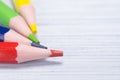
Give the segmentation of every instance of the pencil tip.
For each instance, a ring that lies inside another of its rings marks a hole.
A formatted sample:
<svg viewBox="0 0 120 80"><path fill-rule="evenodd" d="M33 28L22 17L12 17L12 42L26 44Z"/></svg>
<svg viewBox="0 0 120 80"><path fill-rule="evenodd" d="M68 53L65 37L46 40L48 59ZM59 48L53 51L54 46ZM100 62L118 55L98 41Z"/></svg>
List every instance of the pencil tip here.
<svg viewBox="0 0 120 80"><path fill-rule="evenodd" d="M50 57L58 57L63 56L63 51L55 50L51 50L51 54Z"/></svg>
<svg viewBox="0 0 120 80"><path fill-rule="evenodd" d="M37 43L32 42L31 46L37 47L40 48L47 49L49 48L45 46L40 44L35 44Z"/></svg>
<svg viewBox="0 0 120 80"><path fill-rule="evenodd" d="M41 43L39 41L34 34L30 34L28 37L29 39L38 44Z"/></svg>
<svg viewBox="0 0 120 80"><path fill-rule="evenodd" d="M31 24L30 27L31 31L35 34L37 33L37 28L36 24Z"/></svg>

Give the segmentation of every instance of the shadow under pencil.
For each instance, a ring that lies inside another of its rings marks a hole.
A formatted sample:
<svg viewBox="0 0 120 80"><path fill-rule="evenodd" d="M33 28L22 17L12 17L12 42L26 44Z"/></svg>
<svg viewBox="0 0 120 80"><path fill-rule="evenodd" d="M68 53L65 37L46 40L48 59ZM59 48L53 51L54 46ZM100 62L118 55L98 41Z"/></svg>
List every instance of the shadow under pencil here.
<svg viewBox="0 0 120 80"><path fill-rule="evenodd" d="M46 59L42 59L40 60L36 60L32 61L19 64L0 64L0 68L3 69L15 69L22 68L35 67L40 66L38 67L49 66L62 65L62 62L52 61L47 61Z"/></svg>

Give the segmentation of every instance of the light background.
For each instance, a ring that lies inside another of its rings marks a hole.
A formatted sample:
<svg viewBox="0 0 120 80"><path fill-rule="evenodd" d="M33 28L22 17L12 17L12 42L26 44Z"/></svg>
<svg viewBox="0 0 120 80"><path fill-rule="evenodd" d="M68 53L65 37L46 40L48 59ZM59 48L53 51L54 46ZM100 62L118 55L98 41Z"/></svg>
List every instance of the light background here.
<svg viewBox="0 0 120 80"><path fill-rule="evenodd" d="M35 5L37 13L36 12L37 23L39 31L38 36L42 43L53 49L59 49L64 51L64 57L60 58L51 58L44 60L33 61L31 62L16 65L0 64L0 80L120 80L120 0L32 0L34 5ZM12 7L11 4L10 0L2 0L7 4Z"/></svg>

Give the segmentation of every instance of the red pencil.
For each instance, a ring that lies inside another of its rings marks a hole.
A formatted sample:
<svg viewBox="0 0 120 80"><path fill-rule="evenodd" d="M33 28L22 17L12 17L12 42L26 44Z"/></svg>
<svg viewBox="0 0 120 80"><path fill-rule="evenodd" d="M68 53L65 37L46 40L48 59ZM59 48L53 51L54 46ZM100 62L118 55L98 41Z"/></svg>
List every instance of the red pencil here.
<svg viewBox="0 0 120 80"><path fill-rule="evenodd" d="M24 62L28 61L30 61L34 60L41 59L49 57L56 57L63 56L63 52L62 51L54 50L48 50L34 47L28 46L26 45L13 42L0 42L0 62L3 63L17 63L15 64Z"/></svg>

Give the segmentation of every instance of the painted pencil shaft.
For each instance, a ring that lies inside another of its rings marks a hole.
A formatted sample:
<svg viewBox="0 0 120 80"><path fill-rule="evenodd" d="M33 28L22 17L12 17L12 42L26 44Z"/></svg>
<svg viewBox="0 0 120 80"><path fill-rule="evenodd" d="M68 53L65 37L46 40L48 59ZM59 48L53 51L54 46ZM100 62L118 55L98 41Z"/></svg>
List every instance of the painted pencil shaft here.
<svg viewBox="0 0 120 80"><path fill-rule="evenodd" d="M0 62L3 63L21 63L29 61L41 59L49 57L58 57L63 56L63 52L62 51L54 50L49 50L37 48L21 44L15 43L0 43Z"/></svg>
<svg viewBox="0 0 120 80"><path fill-rule="evenodd" d="M26 37L33 41L33 42L38 43L39 43L39 41L31 31L29 28L29 27L23 18L16 13L15 11L10 8L0 0L0 24L5 25L3 26L8 26L16 31Z"/></svg>
<svg viewBox="0 0 120 80"><path fill-rule="evenodd" d="M37 33L37 30L35 18L35 10L30 0L13 0L15 7L17 12L19 13L24 17L30 28L33 33Z"/></svg>

